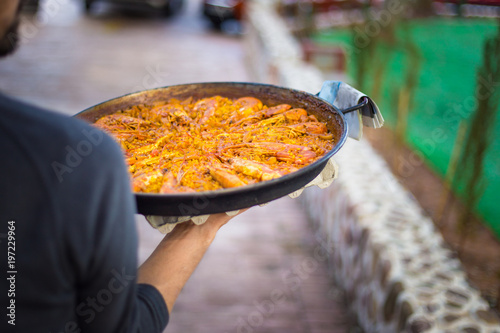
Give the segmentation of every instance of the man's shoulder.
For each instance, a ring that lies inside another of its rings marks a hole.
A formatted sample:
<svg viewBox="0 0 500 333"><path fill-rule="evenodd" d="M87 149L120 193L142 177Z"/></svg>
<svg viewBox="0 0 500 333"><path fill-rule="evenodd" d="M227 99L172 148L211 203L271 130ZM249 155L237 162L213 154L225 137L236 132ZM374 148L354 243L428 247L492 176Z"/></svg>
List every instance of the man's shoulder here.
<svg viewBox="0 0 500 333"><path fill-rule="evenodd" d="M123 164L123 158L122 153L118 145L111 137L100 130L81 120L50 111L0 95L0 137L3 145L6 145L17 152L16 156L20 159L27 159L37 162L42 165L49 165L59 182L68 175L78 173L84 170L88 172L110 168Z"/></svg>
<svg viewBox="0 0 500 333"><path fill-rule="evenodd" d="M68 139L78 136L78 132L89 125L77 119L38 107L0 94L0 115L3 123L13 130L24 135L38 135L40 140L54 140L55 136L62 136Z"/></svg>
<svg viewBox="0 0 500 333"><path fill-rule="evenodd" d="M100 151L105 147L104 155L110 154L108 150L116 151L117 146L111 138L102 131L79 119L44 109L4 96L0 95L0 126L3 122L4 127L8 133L4 134L13 137L25 138L32 145L51 155L61 153L65 154L69 151L75 151L83 157L87 156ZM101 149L95 149L100 146Z"/></svg>

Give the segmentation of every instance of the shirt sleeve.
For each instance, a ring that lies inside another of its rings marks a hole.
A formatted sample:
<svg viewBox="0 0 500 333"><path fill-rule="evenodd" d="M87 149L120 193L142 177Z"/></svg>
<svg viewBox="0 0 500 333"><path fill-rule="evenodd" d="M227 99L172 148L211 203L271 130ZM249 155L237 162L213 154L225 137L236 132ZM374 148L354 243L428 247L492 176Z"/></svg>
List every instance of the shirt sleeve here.
<svg viewBox="0 0 500 333"><path fill-rule="evenodd" d="M147 284L139 284L137 292L138 300L138 306L143 308L136 313L150 315L147 319L144 315L140 321L140 332L147 332L152 331L158 328L163 328L168 324L168 312L163 297L155 287ZM166 313L167 316L161 315Z"/></svg>

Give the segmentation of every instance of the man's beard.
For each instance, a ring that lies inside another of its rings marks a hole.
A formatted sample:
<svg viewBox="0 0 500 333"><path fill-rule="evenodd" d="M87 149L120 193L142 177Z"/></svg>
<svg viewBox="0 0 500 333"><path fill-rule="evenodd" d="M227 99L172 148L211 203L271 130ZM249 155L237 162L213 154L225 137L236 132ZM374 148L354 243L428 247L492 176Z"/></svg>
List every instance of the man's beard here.
<svg viewBox="0 0 500 333"><path fill-rule="evenodd" d="M19 39L18 30L20 18L19 20L19 9L16 17L12 23L7 30L4 36L0 37L0 56L4 56L9 54L13 52L17 47Z"/></svg>

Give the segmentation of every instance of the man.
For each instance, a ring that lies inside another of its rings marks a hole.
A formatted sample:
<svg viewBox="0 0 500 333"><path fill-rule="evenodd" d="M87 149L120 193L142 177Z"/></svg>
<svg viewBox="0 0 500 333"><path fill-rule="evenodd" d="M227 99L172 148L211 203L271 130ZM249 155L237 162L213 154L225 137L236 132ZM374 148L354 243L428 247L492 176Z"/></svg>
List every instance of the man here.
<svg viewBox="0 0 500 333"><path fill-rule="evenodd" d="M203 225L197 226L190 222L180 224L164 239L146 262L137 270L137 238L134 219L135 205L120 149L110 137L81 121L46 111L0 95L0 150L3 157L0 166L0 264L1 332L103 332L162 332L168 321L168 312L173 306L180 291L208 248L220 227L231 219L225 214L212 215ZM0 54L5 55L14 51L20 7L19 0L0 0Z"/></svg>

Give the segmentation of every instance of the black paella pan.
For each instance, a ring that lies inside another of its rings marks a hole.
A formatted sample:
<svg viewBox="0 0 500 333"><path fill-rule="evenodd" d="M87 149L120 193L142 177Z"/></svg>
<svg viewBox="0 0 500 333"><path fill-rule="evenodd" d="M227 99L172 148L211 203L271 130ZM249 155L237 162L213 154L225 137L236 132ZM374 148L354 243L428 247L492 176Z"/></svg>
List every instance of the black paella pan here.
<svg viewBox="0 0 500 333"><path fill-rule="evenodd" d="M325 123L334 136L334 147L317 161L294 172L275 179L239 187L204 192L169 194L134 193L137 204L137 213L145 215L176 216L192 216L217 213L241 209L265 203L287 195L301 188L314 179L324 168L328 161L343 145L347 137L348 129L343 113L331 104L316 96L306 92L265 84L229 82L214 82L212 83L196 83L170 86L142 91L122 96L91 107L79 113L75 117L93 123L103 116L108 115L135 105L152 103L158 101L165 101L171 98L184 99L191 97L195 100L216 95L231 98L250 96L260 99L265 105L272 106L280 104L289 104L295 108L303 108ZM351 108L343 112L349 112L356 109Z"/></svg>

